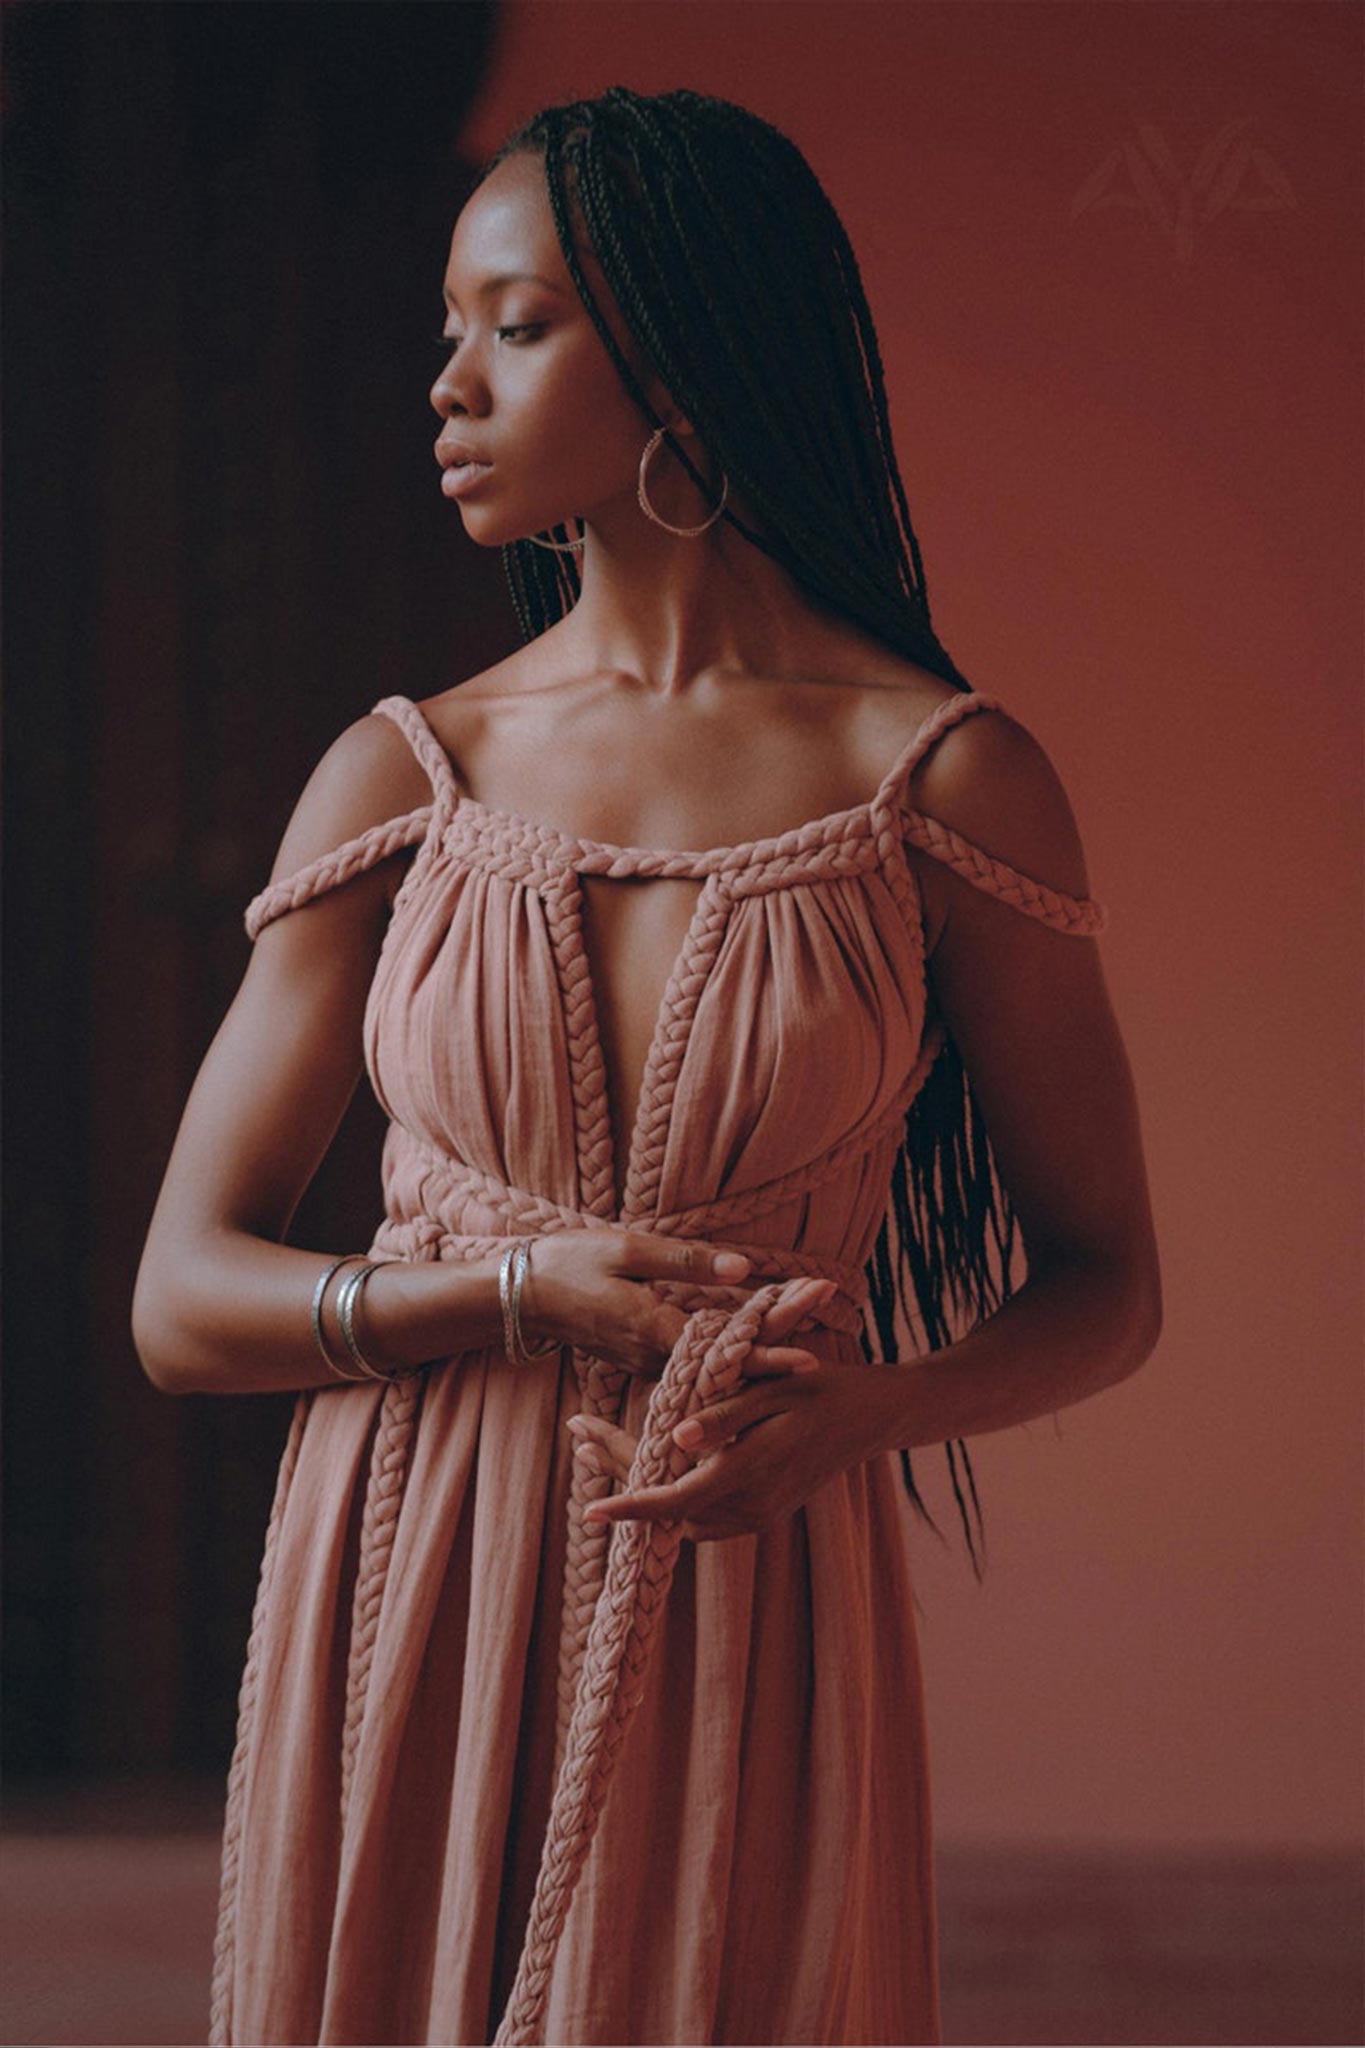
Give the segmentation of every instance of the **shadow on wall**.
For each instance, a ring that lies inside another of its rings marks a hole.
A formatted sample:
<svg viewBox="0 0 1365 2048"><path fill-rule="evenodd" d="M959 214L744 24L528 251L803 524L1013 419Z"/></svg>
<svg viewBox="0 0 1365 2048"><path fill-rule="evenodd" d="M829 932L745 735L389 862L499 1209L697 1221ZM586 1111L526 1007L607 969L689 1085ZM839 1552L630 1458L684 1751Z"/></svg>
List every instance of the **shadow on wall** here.
<svg viewBox="0 0 1365 2048"><path fill-rule="evenodd" d="M495 7L38 6L4 6L7 302L5 344L8 911L6 1203L7 1331L16 1372L5 1393L6 1776L225 1770L263 1533L291 1398L168 1400L143 1377L129 1331L132 1287L147 1223L192 1078L250 957L241 922L310 769L339 730L393 688L428 695L520 642L499 556L469 544L439 489L429 395L449 233L472 178L456 137L491 57ZM363 1088L289 1233L299 1244L369 1241L383 1119Z"/></svg>

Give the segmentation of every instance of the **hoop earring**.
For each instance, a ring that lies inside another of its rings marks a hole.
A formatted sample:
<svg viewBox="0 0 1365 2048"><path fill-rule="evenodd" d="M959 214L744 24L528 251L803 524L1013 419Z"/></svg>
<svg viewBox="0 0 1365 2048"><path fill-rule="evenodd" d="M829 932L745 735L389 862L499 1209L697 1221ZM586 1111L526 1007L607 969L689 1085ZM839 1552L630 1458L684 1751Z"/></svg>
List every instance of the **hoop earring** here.
<svg viewBox="0 0 1365 2048"><path fill-rule="evenodd" d="M539 546L562 552L583 550L586 540L582 538L564 543L541 539L533 535L529 535L524 537Z"/></svg>
<svg viewBox="0 0 1365 2048"><path fill-rule="evenodd" d="M695 526L675 526L662 519L648 501L645 481L648 464L667 430L662 425L657 428L644 449L639 469L638 500L642 509L650 519L671 533L685 537L697 536L707 530L719 516L728 498L728 476L723 475L723 487L720 499L707 519Z"/></svg>

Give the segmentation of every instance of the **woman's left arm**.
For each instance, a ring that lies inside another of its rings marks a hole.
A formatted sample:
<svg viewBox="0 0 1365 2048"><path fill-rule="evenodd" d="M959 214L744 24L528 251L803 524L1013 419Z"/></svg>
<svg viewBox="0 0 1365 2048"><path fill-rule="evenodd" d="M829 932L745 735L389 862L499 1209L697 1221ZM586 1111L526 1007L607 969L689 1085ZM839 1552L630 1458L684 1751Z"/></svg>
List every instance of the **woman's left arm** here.
<svg viewBox="0 0 1365 2048"><path fill-rule="evenodd" d="M699 1464L668 1485L640 1488L593 1503L592 1520L686 1516L685 1532L702 1541L760 1527L798 1504L835 1472L882 1452L988 1433L1070 1406L1130 1375L1152 1354L1163 1322L1160 1271L1132 1074L1093 937L1063 933L910 846L924 907L931 991L970 1076L1025 1246L1028 1277L1003 1306L962 1339L919 1359L877 1367L835 1364L746 1385L692 1416L674 1435ZM1041 744L1007 714L982 712L958 723L920 763L906 790L908 803L1024 875L1081 899L1090 893L1081 841L1064 788ZM587 1455L625 1479L635 1439L605 1421L574 1418Z"/></svg>
<svg viewBox="0 0 1365 2048"><path fill-rule="evenodd" d="M1081 1400L1136 1371L1155 1348L1163 1320L1160 1269L1133 1077L1094 939L1056 930L921 853L914 856L932 932L928 974L940 1011L962 1054L1018 1219L1029 1277L1004 1306L963 1339L918 1361L898 1381L903 1400L886 1447L907 1447L1009 1427ZM1081 840L1066 792L1044 749L1025 728L1001 712L964 719L925 759L908 792L913 806L1034 879L1080 898L1090 894Z"/></svg>

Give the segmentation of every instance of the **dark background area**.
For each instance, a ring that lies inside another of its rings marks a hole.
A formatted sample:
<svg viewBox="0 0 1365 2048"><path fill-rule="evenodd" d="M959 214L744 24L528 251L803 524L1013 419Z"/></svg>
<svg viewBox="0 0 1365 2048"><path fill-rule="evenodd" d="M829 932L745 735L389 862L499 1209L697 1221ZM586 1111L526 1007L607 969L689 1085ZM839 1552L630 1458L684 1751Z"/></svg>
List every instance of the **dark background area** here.
<svg viewBox="0 0 1365 2048"><path fill-rule="evenodd" d="M472 546L438 491L430 403L448 236L473 176L455 141L494 48L495 5L13 4L3 6L5 603L4 1179L5 1267L3 1771L7 1790L70 1778L217 1777L226 1770L264 1527L293 1397L166 1397L145 1379L130 1338L131 1290L151 1210L189 1088L250 956L242 921L310 768L342 727L389 691L431 695L520 643L499 555ZM367 1241L377 1218L382 1115L363 1082L325 1165L294 1220L289 1241L322 1247Z"/></svg>

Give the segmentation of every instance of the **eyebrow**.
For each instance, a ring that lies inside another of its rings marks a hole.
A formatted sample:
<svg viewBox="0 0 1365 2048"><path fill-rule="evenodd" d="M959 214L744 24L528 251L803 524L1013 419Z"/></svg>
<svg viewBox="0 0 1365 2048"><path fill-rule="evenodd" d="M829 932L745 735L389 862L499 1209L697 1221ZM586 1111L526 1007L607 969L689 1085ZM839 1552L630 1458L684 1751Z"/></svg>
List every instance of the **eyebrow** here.
<svg viewBox="0 0 1365 2048"><path fill-rule="evenodd" d="M479 289L481 295L486 296L501 286L520 281L529 281L540 285L553 292L559 292L560 288L549 280L534 273L519 272L515 273L499 273L486 277ZM454 298L449 286L443 284L443 297L447 304L454 304Z"/></svg>

